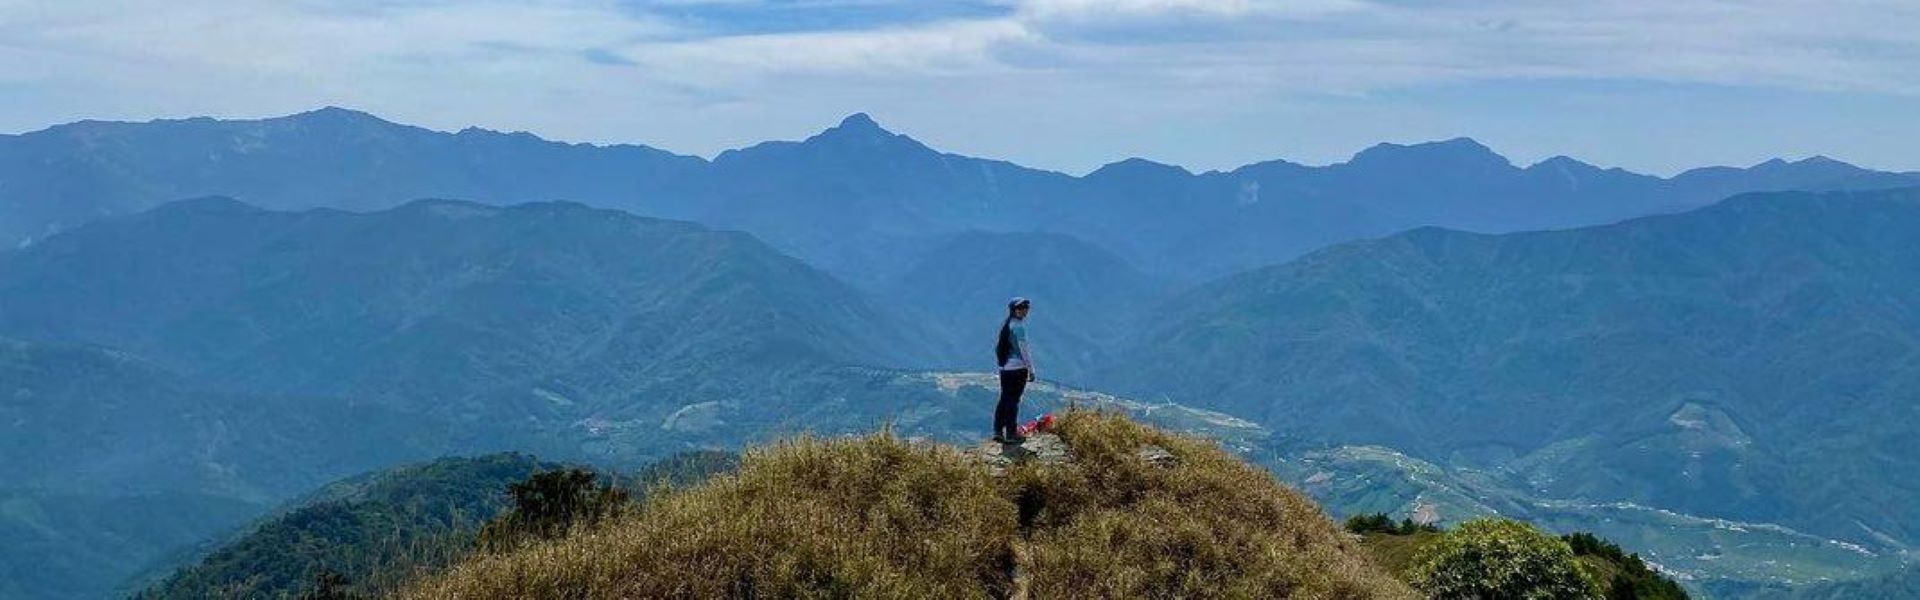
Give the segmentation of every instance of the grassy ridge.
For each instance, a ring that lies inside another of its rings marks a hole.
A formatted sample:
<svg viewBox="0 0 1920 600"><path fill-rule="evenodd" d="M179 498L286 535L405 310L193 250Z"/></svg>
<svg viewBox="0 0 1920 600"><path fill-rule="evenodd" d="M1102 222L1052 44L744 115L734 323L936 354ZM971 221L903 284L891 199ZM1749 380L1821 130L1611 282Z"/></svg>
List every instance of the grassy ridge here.
<svg viewBox="0 0 1920 600"><path fill-rule="evenodd" d="M521 454L496 454L469 458L448 458L366 474L332 484L259 522L134 596L143 599L262 598L292 598L314 596L319 582L331 576L335 592L374 598L456 563L475 552L484 530L505 522L516 511L508 487L539 473L561 470L564 465ZM662 486L687 485L733 468L737 457L725 451L697 451L673 455L630 475L601 474L606 481L621 480L634 497Z"/></svg>
<svg viewBox="0 0 1920 600"><path fill-rule="evenodd" d="M399 595L403 598L830 596L982 598L1029 593L1037 597L1118 596L1186 597L1293 596L1344 598L1411 598L1411 591L1376 567L1314 504L1208 442L1177 437L1116 417L1081 412L1065 415L1057 431L1074 458L1061 464L1022 463L996 476L971 455L951 447L907 442L885 432L862 438L827 440L803 438L749 452L737 473L654 497L639 511L604 526L497 554L476 557ZM1163 447L1174 457L1173 465L1154 464L1136 454L1147 445Z"/></svg>

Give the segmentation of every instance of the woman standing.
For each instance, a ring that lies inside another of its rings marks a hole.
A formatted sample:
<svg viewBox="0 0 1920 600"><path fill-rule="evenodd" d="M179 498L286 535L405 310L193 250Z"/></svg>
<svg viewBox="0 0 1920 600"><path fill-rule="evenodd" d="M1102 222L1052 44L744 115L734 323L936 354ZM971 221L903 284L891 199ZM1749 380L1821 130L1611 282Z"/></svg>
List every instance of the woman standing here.
<svg viewBox="0 0 1920 600"><path fill-rule="evenodd" d="M994 440L1003 443L1020 443L1024 441L1018 430L1018 413L1019 403L1027 383L1036 379L1032 353L1028 345L1024 321L1030 310L1030 300L1016 296L1008 303L1008 315L1000 329L996 349L1001 391L994 422Z"/></svg>

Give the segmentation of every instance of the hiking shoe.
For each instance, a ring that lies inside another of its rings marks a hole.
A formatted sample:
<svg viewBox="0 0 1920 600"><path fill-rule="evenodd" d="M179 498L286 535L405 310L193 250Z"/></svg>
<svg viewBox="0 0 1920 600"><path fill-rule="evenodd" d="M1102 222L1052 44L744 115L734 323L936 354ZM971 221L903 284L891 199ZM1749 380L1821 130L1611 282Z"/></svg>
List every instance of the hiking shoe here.
<svg viewBox="0 0 1920 600"><path fill-rule="evenodd" d="M1011 444L1022 444L1029 438L1015 433L1004 436L1002 443Z"/></svg>
<svg viewBox="0 0 1920 600"><path fill-rule="evenodd" d="M1008 443L1007 439L1003 434L999 433L995 433L991 438L993 442L1004 444Z"/></svg>

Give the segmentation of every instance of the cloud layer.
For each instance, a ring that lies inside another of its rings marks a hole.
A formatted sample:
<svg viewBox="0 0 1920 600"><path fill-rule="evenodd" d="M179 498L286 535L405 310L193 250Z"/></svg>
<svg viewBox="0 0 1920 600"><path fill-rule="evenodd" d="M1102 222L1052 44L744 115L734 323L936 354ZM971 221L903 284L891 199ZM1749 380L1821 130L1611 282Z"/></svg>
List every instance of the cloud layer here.
<svg viewBox="0 0 1920 600"><path fill-rule="evenodd" d="M19 131L69 119L197 115L259 116L339 103L441 128L478 124L571 139L642 142L704 154L765 137L796 137L857 109L951 147L1077 171L1129 154L1148 154L1208 169L1277 155L1330 161L1371 140L1474 135L1529 151L1582 153L1653 170L1741 157L1740 144L1785 153L1814 142L1847 146L1806 150L1892 161L1894 138L1841 136L1920 101L1920 3L1885 0L1626 1L1184 0L520 0L27 1L0 0L0 128ZM1656 158L1673 144L1637 149L1633 123L1687 127L1672 114L1700 113L1693 160ZM1731 139L1726 109L1756 120L1791 111L1819 126L1785 127L1776 141ZM1537 131L1591 132L1592 140L1542 135Z"/></svg>

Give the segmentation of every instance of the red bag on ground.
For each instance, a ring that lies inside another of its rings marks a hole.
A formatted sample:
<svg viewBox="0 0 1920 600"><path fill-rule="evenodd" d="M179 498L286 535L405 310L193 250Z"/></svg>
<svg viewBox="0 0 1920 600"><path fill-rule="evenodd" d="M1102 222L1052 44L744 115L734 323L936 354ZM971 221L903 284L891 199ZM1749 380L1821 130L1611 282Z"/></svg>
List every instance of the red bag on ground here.
<svg viewBox="0 0 1920 600"><path fill-rule="evenodd" d="M1037 419L1022 425L1018 429L1018 433L1023 436L1029 435L1036 432L1051 432L1055 418L1049 413L1043 415Z"/></svg>

